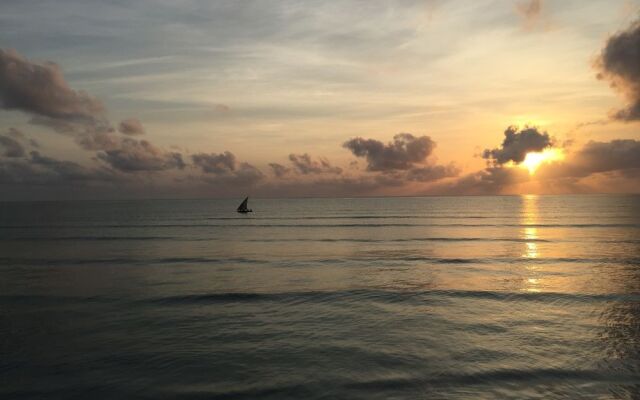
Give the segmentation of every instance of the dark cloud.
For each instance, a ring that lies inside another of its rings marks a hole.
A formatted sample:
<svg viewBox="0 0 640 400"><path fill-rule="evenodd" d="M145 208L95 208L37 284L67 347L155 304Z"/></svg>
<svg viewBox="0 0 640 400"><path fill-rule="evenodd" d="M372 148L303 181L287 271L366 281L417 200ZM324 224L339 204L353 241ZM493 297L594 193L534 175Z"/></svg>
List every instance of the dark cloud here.
<svg viewBox="0 0 640 400"><path fill-rule="evenodd" d="M459 169L453 164L445 165L425 164L428 157L432 154L436 144L430 137L426 136L417 137L408 133L402 133L394 136L393 141L386 144L380 141L372 139L355 138L346 142L342 145L358 157L364 157L367 161L367 170L373 172L381 172L398 184L405 184L409 182L431 182L445 178L459 175Z"/></svg>
<svg viewBox="0 0 640 400"><path fill-rule="evenodd" d="M75 137L76 143L82 148L89 151L97 151L96 155L98 159L123 172L132 173L146 171L159 171L173 169L182 169L186 166L181 153L168 151L158 147L146 140L139 140L118 135L111 130L103 131L86 132Z"/></svg>
<svg viewBox="0 0 640 400"><path fill-rule="evenodd" d="M47 128L52 130L60 134L67 135L74 135L87 130L83 127L77 124L58 119L54 119L47 117L38 116L34 116L30 118L29 123Z"/></svg>
<svg viewBox="0 0 640 400"><path fill-rule="evenodd" d="M6 185L7 184L17 185L32 184L40 184L52 182L52 174L42 170L31 164L30 162L22 160L6 160L0 159L0 184ZM5 195L4 191L1 195Z"/></svg>
<svg viewBox="0 0 640 400"><path fill-rule="evenodd" d="M134 118L130 118L124 120L120 122L118 129L123 134L132 136L135 135L141 135L145 133L145 130L142 124L138 119Z"/></svg>
<svg viewBox="0 0 640 400"><path fill-rule="evenodd" d="M15 158L24 157L27 153L27 148L38 148L39 144L37 141L28 137L21 131L12 127L7 130L6 134L0 136L0 156L3 156L11 158Z"/></svg>
<svg viewBox="0 0 640 400"><path fill-rule="evenodd" d="M539 152L552 145L552 141L548 133L539 131L536 127L526 127L519 132L517 127L511 126L505 130L504 134L505 138L500 148L492 149L485 149L482 156L484 158L490 160L499 165L512 161L516 163L522 162L525 158L527 153L532 152Z"/></svg>
<svg viewBox="0 0 640 400"><path fill-rule="evenodd" d="M0 50L0 106L5 109L22 111L31 115L31 123L48 127L59 133L70 135L81 148L91 151L98 151L97 158L119 171L127 172L154 171L185 168L181 153L165 151L144 140L136 140L117 136L114 129L104 115L105 110L102 103L83 92L71 89L65 80L61 70L56 64L50 62L40 63L31 62L12 50ZM144 127L139 120L133 118L122 121L117 130L126 135L138 135L144 133ZM42 159L34 157L33 162ZM14 148L11 154L17 154Z"/></svg>
<svg viewBox="0 0 640 400"><path fill-rule="evenodd" d="M18 110L33 115L53 120L72 121L94 121L101 118L104 111L103 105L97 100L82 92L71 89L65 80L61 70L56 64L50 62L38 63L30 61L13 50L0 49L0 108L8 110Z"/></svg>
<svg viewBox="0 0 640 400"><path fill-rule="evenodd" d="M636 169L640 168L640 141L628 139L626 140L614 140L610 142L598 142L592 141L586 144L577 154L573 159L573 163L589 168L590 171L597 173L618 170L623 170Z"/></svg>
<svg viewBox="0 0 640 400"><path fill-rule="evenodd" d="M37 151L32 151L29 158L12 159L0 161L0 184L46 185L72 185L93 183L94 184L111 183L123 178L115 174L112 170L101 168L89 168L77 163L69 161L59 160L43 155Z"/></svg>
<svg viewBox="0 0 640 400"><path fill-rule="evenodd" d="M242 186L247 185L253 185L263 180L265 175L257 167L245 162L240 162L232 173L218 174L214 177L210 176L206 176L205 179L212 183L222 183L240 185Z"/></svg>
<svg viewBox="0 0 640 400"><path fill-rule="evenodd" d="M317 161L313 160L309 154L305 153L306 154L290 154L289 158L294 168L298 173L306 175L309 174L319 174L323 173L334 174L341 174L343 169L331 165L326 159L322 158Z"/></svg>
<svg viewBox="0 0 640 400"><path fill-rule="evenodd" d="M181 154L176 152L167 152L144 140L137 140L129 138L125 138L118 142L117 147L104 150L97 153L98 159L105 162L115 169L125 172L158 171L173 169L183 169L185 165Z"/></svg>
<svg viewBox="0 0 640 400"><path fill-rule="evenodd" d="M18 129L12 127L8 129L7 134L8 136L21 142L29 146L37 148L40 147L39 143L34 139L27 137L23 132Z"/></svg>
<svg viewBox="0 0 640 400"><path fill-rule="evenodd" d="M90 169L72 161L59 160L49 157L41 155L38 151L33 151L30 153L31 157L30 162L34 165L41 166L53 172L61 179L67 181L111 181L115 178L111 171L103 169Z"/></svg>
<svg viewBox="0 0 640 400"><path fill-rule="evenodd" d="M444 178L457 176L460 172L459 168L453 164L447 165L437 165L413 168L407 171L406 179L410 181L429 182L436 181Z"/></svg>
<svg viewBox="0 0 640 400"><path fill-rule="evenodd" d="M116 130L111 126L110 122L106 119L91 121L72 121L60 119L56 119L40 116L33 116L29 119L29 123L45 127L50 129L57 133L69 136L74 136L90 134L96 132L115 132Z"/></svg>
<svg viewBox="0 0 640 400"><path fill-rule="evenodd" d="M620 92L625 96L628 101L627 107L618 111L613 114L613 118L625 121L635 121L640 120L640 21L636 21L627 29L609 38L596 63L596 66L600 71L597 78L609 81L611 87Z"/></svg>
<svg viewBox="0 0 640 400"><path fill-rule="evenodd" d="M264 175L259 169L248 163L244 162L238 162L234 154L227 151L219 154L213 153L209 154L205 153L194 154L191 158L195 166L199 168L205 174L203 178L206 182L214 184L224 184L238 186L248 186L253 185L264 179Z"/></svg>
<svg viewBox="0 0 640 400"><path fill-rule="evenodd" d="M528 174L524 169L498 166L494 167L489 167L483 170L468 174L452 182L446 183L431 187L428 191L428 193L458 195L489 195L502 194L508 191L510 187L528 181L530 178Z"/></svg>
<svg viewBox="0 0 640 400"><path fill-rule="evenodd" d="M354 138L344 143L343 146L351 151L355 156L367 158L367 170L385 172L397 170L407 170L412 168L414 164L423 162L432 152L436 145L434 141L428 136L423 136L417 137L408 133L402 133L394 136L393 141L386 144L380 141L373 139L365 139L360 137Z"/></svg>
<svg viewBox="0 0 640 400"><path fill-rule="evenodd" d="M24 139L27 137L26 136L23 132L18 129L11 127L10 127L7 132L7 135L13 138L18 139Z"/></svg>
<svg viewBox="0 0 640 400"><path fill-rule="evenodd" d="M640 178L640 141L629 139L623 140L615 140L608 142L598 142L592 141L588 143L581 149L569 157L566 161L541 168L538 174L541 179L563 178L567 177L574 178L582 178L599 173L615 173L629 177Z"/></svg>
<svg viewBox="0 0 640 400"><path fill-rule="evenodd" d="M26 153L24 147L15 139L9 136L0 135L0 156L12 158L24 157Z"/></svg>
<svg viewBox="0 0 640 400"><path fill-rule="evenodd" d="M76 144L85 150L91 151L108 150L115 150L119 148L123 139L111 132L98 131L97 131L80 134L75 137Z"/></svg>
<svg viewBox="0 0 640 400"><path fill-rule="evenodd" d="M291 170L291 169L277 163L270 163L269 166L272 170L274 174L277 178L281 178L287 175Z"/></svg>
<svg viewBox="0 0 640 400"><path fill-rule="evenodd" d="M320 197L343 196L362 196L388 194L388 190L401 189L406 183L406 181L397 179L391 176L384 174L373 174L369 175L352 176L338 175L307 175L313 179L295 180L282 180L267 182L255 189L262 195L275 197L286 196L299 196L304 197L315 196Z"/></svg>
<svg viewBox="0 0 640 400"><path fill-rule="evenodd" d="M192 160L196 166L206 173L217 174L225 174L234 171L236 167L236 159L235 155L228 151L219 154L211 153L212 154L201 153L192 155Z"/></svg>

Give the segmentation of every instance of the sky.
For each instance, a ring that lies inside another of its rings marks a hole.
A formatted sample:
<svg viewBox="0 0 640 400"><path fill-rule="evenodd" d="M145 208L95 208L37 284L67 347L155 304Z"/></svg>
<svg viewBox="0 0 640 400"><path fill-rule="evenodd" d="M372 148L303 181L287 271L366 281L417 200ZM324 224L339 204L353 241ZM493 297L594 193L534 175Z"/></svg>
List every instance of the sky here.
<svg viewBox="0 0 640 400"><path fill-rule="evenodd" d="M0 200L138 198L241 197L470 195L548 193L640 193L640 0L505 0L269 1L141 0L129 1L67 0L47 1L0 2Z"/></svg>

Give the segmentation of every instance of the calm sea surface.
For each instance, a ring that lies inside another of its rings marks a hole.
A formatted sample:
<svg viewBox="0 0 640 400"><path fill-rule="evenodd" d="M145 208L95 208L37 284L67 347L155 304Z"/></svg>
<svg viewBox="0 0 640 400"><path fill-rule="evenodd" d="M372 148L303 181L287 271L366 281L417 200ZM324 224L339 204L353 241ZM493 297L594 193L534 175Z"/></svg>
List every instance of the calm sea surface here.
<svg viewBox="0 0 640 400"><path fill-rule="evenodd" d="M0 399L128 399L353 399L640 398L640 196L516 196L512 197L479 197L250 200L254 214L236 214L238 200L0 203Z"/></svg>

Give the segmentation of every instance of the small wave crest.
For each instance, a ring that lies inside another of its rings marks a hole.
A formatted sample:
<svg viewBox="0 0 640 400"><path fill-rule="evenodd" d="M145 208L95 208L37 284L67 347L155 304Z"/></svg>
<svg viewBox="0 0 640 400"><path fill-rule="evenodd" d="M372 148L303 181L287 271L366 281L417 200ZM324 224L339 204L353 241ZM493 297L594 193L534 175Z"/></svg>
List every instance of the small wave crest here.
<svg viewBox="0 0 640 400"><path fill-rule="evenodd" d="M358 301L366 301L388 303L409 303L435 301L440 299L455 298L462 299L467 298L491 300L503 302L517 302L521 301L549 303L564 302L574 302L579 303L609 301L635 301L640 300L640 295L620 294L583 294L548 292L523 292L440 290L406 291L394 291L362 289L358 290L282 292L274 293L240 292L206 293L170 296L147 299L146 302L168 305L211 304L273 302L286 304L303 303L329 303L343 301L349 302Z"/></svg>

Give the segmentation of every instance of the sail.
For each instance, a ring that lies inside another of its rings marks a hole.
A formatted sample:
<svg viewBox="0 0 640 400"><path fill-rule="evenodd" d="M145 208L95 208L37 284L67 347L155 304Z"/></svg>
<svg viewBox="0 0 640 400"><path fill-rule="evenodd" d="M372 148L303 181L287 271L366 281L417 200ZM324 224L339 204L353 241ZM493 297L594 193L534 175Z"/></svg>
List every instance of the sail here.
<svg viewBox="0 0 640 400"><path fill-rule="evenodd" d="M248 202L248 198L247 196L239 206L237 209L237 211L246 211L247 209Z"/></svg>

